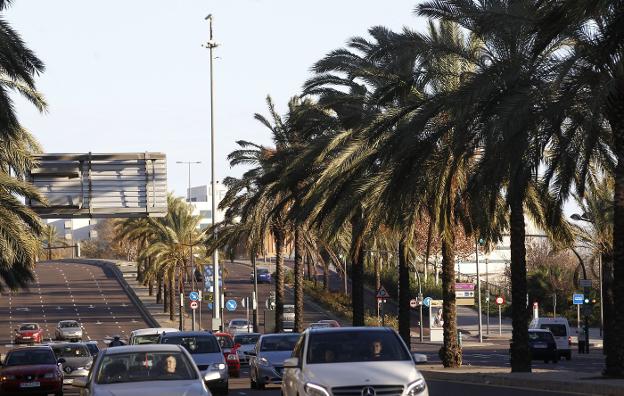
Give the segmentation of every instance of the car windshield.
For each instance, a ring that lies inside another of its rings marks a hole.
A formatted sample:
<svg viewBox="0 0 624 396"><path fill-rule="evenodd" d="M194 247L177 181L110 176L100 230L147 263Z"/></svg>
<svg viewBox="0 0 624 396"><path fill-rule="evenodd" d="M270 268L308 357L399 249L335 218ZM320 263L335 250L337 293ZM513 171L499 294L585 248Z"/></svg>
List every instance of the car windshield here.
<svg viewBox="0 0 624 396"><path fill-rule="evenodd" d="M96 383L103 384L149 381L186 380L196 379L197 375L192 366L184 355L179 352L137 352L135 353L111 354L103 357L96 372Z"/></svg>
<svg viewBox="0 0 624 396"><path fill-rule="evenodd" d="M295 345L299 338L299 334L295 334L293 335L274 336L263 338L262 340L260 348L261 351L286 351L293 350Z"/></svg>
<svg viewBox="0 0 624 396"><path fill-rule="evenodd" d="M247 326L248 324L249 323L245 320L232 320L230 323L231 326Z"/></svg>
<svg viewBox="0 0 624 396"><path fill-rule="evenodd" d="M74 328L79 327L78 323L76 322L61 322L60 325L61 328Z"/></svg>
<svg viewBox="0 0 624 396"><path fill-rule="evenodd" d="M234 344L234 343L231 337L227 336L219 335L217 335L218 342L222 349L223 348L233 348Z"/></svg>
<svg viewBox="0 0 624 396"><path fill-rule="evenodd" d="M175 344L184 346L190 354L195 354L216 353L220 353L219 344L214 336L207 335L205 336L193 336L165 337L162 341L163 344Z"/></svg>
<svg viewBox="0 0 624 396"><path fill-rule="evenodd" d="M294 321L284 321L283 323L283 327L286 329L293 329L294 327Z"/></svg>
<svg viewBox="0 0 624 396"><path fill-rule="evenodd" d="M547 332L529 332L529 341L546 342L550 342L554 341L554 340L551 334Z"/></svg>
<svg viewBox="0 0 624 396"><path fill-rule="evenodd" d="M19 330L24 331L30 331L39 329L37 328L39 327L35 324L26 324L21 326L20 326Z"/></svg>
<svg viewBox="0 0 624 396"><path fill-rule="evenodd" d="M562 324L543 324L539 327L542 329L546 329L551 331L551 333L555 336L562 337L566 337L567 335L566 326Z"/></svg>
<svg viewBox="0 0 624 396"><path fill-rule="evenodd" d="M94 343L89 343L87 344L86 344L88 349L92 356L93 356L97 355L99 351L99 347Z"/></svg>
<svg viewBox="0 0 624 396"><path fill-rule="evenodd" d="M259 275L268 274L269 272L269 270L268 269L260 268L256 270Z"/></svg>
<svg viewBox="0 0 624 396"><path fill-rule="evenodd" d="M64 358L89 357L92 356L85 345L77 344L69 344L67 345L53 345L52 348L57 358L63 357Z"/></svg>
<svg viewBox="0 0 624 396"><path fill-rule="evenodd" d="M154 344L158 343L158 342L160 335L156 334L154 335L148 335L134 336L132 337L131 344L135 345L148 344Z"/></svg>
<svg viewBox="0 0 624 396"><path fill-rule="evenodd" d="M234 338L234 342L243 345L255 344L258 340L260 336L260 335L256 334L254 335L236 335Z"/></svg>
<svg viewBox="0 0 624 396"><path fill-rule="evenodd" d="M10 351L5 360L5 366L34 365L56 365L56 359L53 352L50 350L38 349L40 350L27 349L29 350Z"/></svg>
<svg viewBox="0 0 624 396"><path fill-rule="evenodd" d="M410 355L395 333L387 331L333 331L322 333L311 333L309 337L307 359L307 364L348 362L385 361L396 361L411 360Z"/></svg>

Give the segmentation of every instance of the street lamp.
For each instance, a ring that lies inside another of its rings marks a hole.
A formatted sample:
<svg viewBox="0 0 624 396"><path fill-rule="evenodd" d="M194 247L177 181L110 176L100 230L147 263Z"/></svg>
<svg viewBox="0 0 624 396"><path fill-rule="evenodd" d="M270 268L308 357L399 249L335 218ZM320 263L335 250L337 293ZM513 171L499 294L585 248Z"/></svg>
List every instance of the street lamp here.
<svg viewBox="0 0 624 396"><path fill-rule="evenodd" d="M201 161L176 161L176 164L184 164L188 165L188 185L187 198L187 202L191 202L191 165L200 164L201 164Z"/></svg>

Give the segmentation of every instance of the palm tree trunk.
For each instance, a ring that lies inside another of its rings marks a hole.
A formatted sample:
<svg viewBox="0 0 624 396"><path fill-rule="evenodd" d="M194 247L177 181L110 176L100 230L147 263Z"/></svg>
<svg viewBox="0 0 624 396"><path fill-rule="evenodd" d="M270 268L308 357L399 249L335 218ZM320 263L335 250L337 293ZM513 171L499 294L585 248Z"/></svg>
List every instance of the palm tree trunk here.
<svg viewBox="0 0 624 396"><path fill-rule="evenodd" d="M175 283L175 271L176 270L172 269L169 272L169 312L170 320L173 321L175 320L175 288L176 290Z"/></svg>
<svg viewBox="0 0 624 396"><path fill-rule="evenodd" d="M325 291L329 291L329 263L325 260L323 260L323 290ZM316 272L316 268L315 266L315 270Z"/></svg>
<svg viewBox="0 0 624 396"><path fill-rule="evenodd" d="M351 241L350 256L352 267L351 274L352 286L352 298L353 326L365 326L364 297L364 251L363 242L364 226L361 211L351 219L352 230Z"/></svg>
<svg viewBox="0 0 624 396"><path fill-rule="evenodd" d="M462 352L458 342L457 326L456 307L455 281L454 238L453 236L450 241L445 239L442 242L442 284L443 306L442 317L443 315L443 346L440 351L440 356L444 367L460 367L462 364Z"/></svg>
<svg viewBox="0 0 624 396"><path fill-rule="evenodd" d="M307 267L307 271L308 275L307 279L312 281L313 271L312 269L314 265L315 271L316 269L316 263L313 265L313 261L311 257L307 257L306 261Z"/></svg>
<svg viewBox="0 0 624 396"><path fill-rule="evenodd" d="M164 274L161 274L161 280L163 287L163 297L162 301L163 305L163 313L167 313L169 309L169 302L168 304L169 296L169 291L168 293L169 288L167 283L167 279L166 279Z"/></svg>
<svg viewBox="0 0 624 396"><path fill-rule="evenodd" d="M610 252L601 254L602 265L603 295L603 350L606 357L606 366L610 366L609 358L609 354L612 349L610 336L613 332L614 304L613 285L613 256Z"/></svg>
<svg viewBox="0 0 624 396"><path fill-rule="evenodd" d="M162 303L163 291L163 287L162 274L158 273L156 281L157 283L156 302L158 304Z"/></svg>
<svg viewBox="0 0 624 396"><path fill-rule="evenodd" d="M512 372L531 372L531 362L529 353L528 338L528 326L529 312L528 305L526 301L527 289L526 262L525 231L525 225L522 199L512 195L510 198L510 245L511 252L512 324L511 365Z"/></svg>
<svg viewBox="0 0 624 396"><path fill-rule="evenodd" d="M410 296L409 267L407 254L408 254L405 237L403 237L399 243L399 294L398 298L399 306L398 320L399 322L399 333L411 351L410 322L410 306L409 308Z"/></svg>
<svg viewBox="0 0 624 396"><path fill-rule="evenodd" d="M276 256L276 266L275 271L276 275L275 288L275 300L276 304L275 309L275 332L281 332L283 329L283 316L284 294L284 267L285 233L282 227L277 227L274 231Z"/></svg>
<svg viewBox="0 0 624 396"><path fill-rule="evenodd" d="M304 244L301 226L297 225L295 227L295 237L294 246L295 250L294 265L294 283L295 315L294 332L302 332L304 329L303 325L304 317L303 311L304 305L303 280L304 272L304 266L302 253L304 249Z"/></svg>
<svg viewBox="0 0 624 396"><path fill-rule="evenodd" d="M424 267L424 282L427 283L428 279L428 274L429 262L431 243L432 238L433 234L433 222L430 218L429 221L428 232L427 236L426 249Z"/></svg>
<svg viewBox="0 0 624 396"><path fill-rule="evenodd" d="M148 294L150 297L153 296L154 292L154 287L153 280L150 279L148 282Z"/></svg>

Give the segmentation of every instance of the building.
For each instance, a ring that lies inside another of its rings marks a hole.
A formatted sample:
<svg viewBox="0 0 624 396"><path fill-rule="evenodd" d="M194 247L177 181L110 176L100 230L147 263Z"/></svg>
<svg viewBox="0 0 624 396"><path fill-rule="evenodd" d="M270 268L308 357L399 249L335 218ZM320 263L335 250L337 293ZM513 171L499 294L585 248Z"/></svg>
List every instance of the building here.
<svg viewBox="0 0 624 396"><path fill-rule="evenodd" d="M193 207L193 214L201 217L199 228L202 229L208 228L212 223L212 185L201 185L187 189L187 194L186 199L190 202ZM216 206L224 198L227 191L227 187L221 183L217 181L216 186ZM215 219L216 224L224 219L225 211L217 209Z"/></svg>
<svg viewBox="0 0 624 396"><path fill-rule="evenodd" d="M94 229L99 219L77 218L72 219L48 219L47 223L55 227L57 231L59 239L63 240L69 244L73 241L83 241L97 238L97 231Z"/></svg>

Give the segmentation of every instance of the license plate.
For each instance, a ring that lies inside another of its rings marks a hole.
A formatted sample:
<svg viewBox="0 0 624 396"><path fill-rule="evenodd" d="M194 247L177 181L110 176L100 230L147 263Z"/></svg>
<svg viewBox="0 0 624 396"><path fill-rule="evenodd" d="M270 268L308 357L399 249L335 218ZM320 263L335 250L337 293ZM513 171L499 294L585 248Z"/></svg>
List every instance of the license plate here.
<svg viewBox="0 0 624 396"><path fill-rule="evenodd" d="M533 345L535 347L533 348L543 349L547 348L547 344L537 343Z"/></svg>
<svg viewBox="0 0 624 396"><path fill-rule="evenodd" d="M23 337L21 338L26 340L27 339L31 339L31 337Z"/></svg>
<svg viewBox="0 0 624 396"><path fill-rule="evenodd" d="M38 387L40 386L40 382L24 382L26 383L21 383L20 386L22 388L33 388Z"/></svg>

